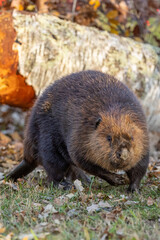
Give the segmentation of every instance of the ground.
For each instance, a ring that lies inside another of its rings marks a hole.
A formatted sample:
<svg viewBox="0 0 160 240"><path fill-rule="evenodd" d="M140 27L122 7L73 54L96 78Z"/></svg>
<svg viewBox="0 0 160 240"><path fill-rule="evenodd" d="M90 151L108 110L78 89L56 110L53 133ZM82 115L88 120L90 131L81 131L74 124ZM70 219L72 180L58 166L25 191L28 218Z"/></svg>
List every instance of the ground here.
<svg viewBox="0 0 160 240"><path fill-rule="evenodd" d="M147 174L143 180L141 186L140 193L128 194L126 190L128 185L113 187L104 181L91 176L91 184L82 188L75 183L71 190L64 191L61 186L57 188L47 184L46 177L43 169L37 169L24 179L19 179L18 183L0 181L0 239L19 239L23 240L32 239L47 239L70 240L74 239L79 240L89 240L122 239L137 240L152 239L156 240L160 239L160 152L157 135L152 142L150 164ZM23 147L22 139L23 139L24 113L18 109L2 106L0 110L0 125L1 129L0 142L0 177L22 159Z"/></svg>

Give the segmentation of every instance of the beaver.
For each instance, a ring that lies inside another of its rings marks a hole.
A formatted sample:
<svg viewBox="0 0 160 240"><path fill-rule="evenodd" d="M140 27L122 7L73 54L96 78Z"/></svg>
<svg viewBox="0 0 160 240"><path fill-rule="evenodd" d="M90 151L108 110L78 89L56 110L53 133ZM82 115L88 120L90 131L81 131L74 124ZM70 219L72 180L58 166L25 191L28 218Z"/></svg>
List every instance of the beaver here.
<svg viewBox="0 0 160 240"><path fill-rule="evenodd" d="M24 160L7 177L15 180L20 177L25 176L40 164L43 166L47 173L49 181L56 184L64 180L68 171L74 166L78 169L82 169L88 173L99 177L113 185L115 184L113 176L120 170L124 170L127 174L130 181L128 191L132 192L139 188L140 182L146 172L149 161L149 143L146 119L141 106L137 98L127 86L112 76L96 71L87 70L75 73L62 78L49 86L36 101L32 109L25 132L24 145Z"/></svg>

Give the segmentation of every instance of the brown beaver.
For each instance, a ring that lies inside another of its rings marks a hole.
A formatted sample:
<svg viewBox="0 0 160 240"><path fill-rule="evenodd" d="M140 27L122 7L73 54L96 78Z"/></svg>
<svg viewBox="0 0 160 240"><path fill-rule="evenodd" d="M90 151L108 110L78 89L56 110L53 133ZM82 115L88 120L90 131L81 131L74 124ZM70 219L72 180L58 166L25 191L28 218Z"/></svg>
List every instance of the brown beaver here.
<svg viewBox="0 0 160 240"><path fill-rule="evenodd" d="M43 165L48 175L49 180L58 183L63 180L71 166L75 166L108 181L110 184L114 184L112 176L117 170L125 170L130 180L129 191L133 191L139 187L140 182L146 171L149 160L149 145L147 129L145 117L139 102L134 94L123 83L108 75L97 71L83 71L81 72L72 74L61 79L50 85L38 99L32 109L26 129L25 133L24 148L24 159L16 169L7 176L15 180L19 177L26 175L34 169L39 164Z"/></svg>

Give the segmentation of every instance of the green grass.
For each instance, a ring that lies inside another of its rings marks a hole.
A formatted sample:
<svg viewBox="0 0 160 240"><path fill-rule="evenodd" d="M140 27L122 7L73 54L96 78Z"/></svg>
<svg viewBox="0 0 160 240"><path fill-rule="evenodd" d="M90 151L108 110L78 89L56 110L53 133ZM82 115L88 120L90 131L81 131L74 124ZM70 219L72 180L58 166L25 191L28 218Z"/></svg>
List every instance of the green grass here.
<svg viewBox="0 0 160 240"><path fill-rule="evenodd" d="M109 185L105 182L98 179L93 179L91 186L85 188L82 195L78 193L75 189L68 191L61 190L52 186L44 187L42 182L28 177L26 181L17 183L18 191L12 189L12 187L5 184L0 184L0 223L6 228L4 233L0 233L2 235L0 238L4 239L7 234L13 233L12 239L22 239L32 233L33 239L48 239L69 240L73 239L78 240L87 239L85 240L108 239L122 239L135 240L152 239L156 240L160 239L160 191L158 188L158 179L151 180L145 179L142 184L140 194L136 193L127 195L125 186L114 187ZM92 213L88 213L87 207L100 201L106 201L112 206L109 208L102 208ZM49 213L45 218L44 213L45 205L52 204L57 211L57 213ZM149 197L153 199L153 203L150 207L147 203ZM70 199L66 198L66 195L72 192L75 195ZM42 235L46 232L46 236ZM41 219L39 216L41 214Z"/></svg>

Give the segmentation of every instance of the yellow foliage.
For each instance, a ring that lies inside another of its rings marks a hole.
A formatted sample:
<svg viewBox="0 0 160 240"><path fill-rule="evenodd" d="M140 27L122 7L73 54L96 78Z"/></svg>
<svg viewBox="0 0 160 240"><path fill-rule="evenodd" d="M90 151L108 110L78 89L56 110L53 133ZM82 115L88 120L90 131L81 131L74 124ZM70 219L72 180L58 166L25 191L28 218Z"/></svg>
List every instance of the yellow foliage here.
<svg viewBox="0 0 160 240"><path fill-rule="evenodd" d="M117 17L118 15L118 11L116 10L113 10L109 11L106 15L107 18L109 19L113 19Z"/></svg>
<svg viewBox="0 0 160 240"><path fill-rule="evenodd" d="M111 27L111 31L110 32L114 34L118 35L119 33L116 29Z"/></svg>
<svg viewBox="0 0 160 240"><path fill-rule="evenodd" d="M111 25L112 24L116 26L119 24L118 20L114 19L110 19L109 21Z"/></svg>
<svg viewBox="0 0 160 240"><path fill-rule="evenodd" d="M35 5L31 4L33 5L28 5L27 8L28 11L32 11L35 10Z"/></svg>
<svg viewBox="0 0 160 240"><path fill-rule="evenodd" d="M90 5L94 5L93 9L94 7L94 10L98 10L97 9L100 5L100 0L90 0L89 3Z"/></svg>
<svg viewBox="0 0 160 240"><path fill-rule="evenodd" d="M25 10L24 9L24 6L21 4L18 5L18 10L21 11Z"/></svg>
<svg viewBox="0 0 160 240"><path fill-rule="evenodd" d="M53 15L58 17L60 14L58 11L53 11Z"/></svg>
<svg viewBox="0 0 160 240"><path fill-rule="evenodd" d="M130 31L128 30L126 30L124 35L126 36L124 37L129 37L130 35Z"/></svg>

